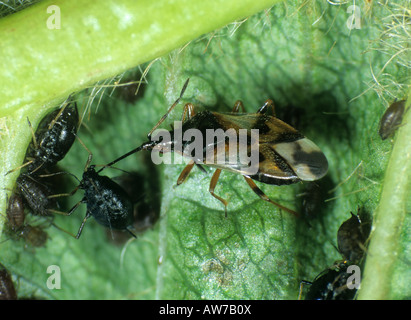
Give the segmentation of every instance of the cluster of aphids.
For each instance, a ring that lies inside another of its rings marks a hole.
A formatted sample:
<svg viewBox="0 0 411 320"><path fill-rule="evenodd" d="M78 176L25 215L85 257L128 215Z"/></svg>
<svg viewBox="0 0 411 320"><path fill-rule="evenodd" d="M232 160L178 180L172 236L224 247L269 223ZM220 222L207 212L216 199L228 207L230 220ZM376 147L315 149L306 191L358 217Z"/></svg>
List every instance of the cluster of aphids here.
<svg viewBox="0 0 411 320"><path fill-rule="evenodd" d="M49 176L54 167L65 155L75 141L78 124L78 113L76 105L66 103L63 108L55 110L42 119L36 131L34 132L29 121L29 126L32 132L32 140L26 152L25 161L23 165L9 172L9 173L21 168L21 173L16 181L16 185L8 199L7 214L7 218L8 234L10 238L15 239L23 238L28 245L35 247L45 246L48 236L45 230L45 226L52 224L52 212L58 212L59 207L56 199L51 197L53 193L51 186L46 176ZM43 221L40 225L32 225L27 221L26 212L30 212L34 216L41 217Z"/></svg>
<svg viewBox="0 0 411 320"><path fill-rule="evenodd" d="M366 251L366 243L369 236L371 224L368 220L363 222L358 212L356 216L351 212L351 218L342 223L337 232L337 240L338 250L344 260L337 261L330 267L321 272L312 282L302 281L300 285L300 298L302 293L303 285L307 283L310 287L304 298L307 300L349 300L354 299L360 283L362 267ZM354 272L357 272L356 283L352 280ZM357 269L350 270L354 265Z"/></svg>
<svg viewBox="0 0 411 320"><path fill-rule="evenodd" d="M356 216L351 212L351 218L342 223L337 233L337 249L344 260L336 261L334 264L323 271L311 282L303 280L300 284L300 298L302 298L303 289L303 285L308 285L310 286L307 292L303 297L307 300L350 300L355 298L357 290L359 284L350 286L350 279L354 273L349 270L350 266L356 266L361 271L365 259L366 249L366 243L368 239L371 225L370 221L364 222L358 212ZM393 102L386 110L381 119L378 132L382 140L384 140L393 135L400 126L405 112L405 100ZM310 206L314 206L318 203L312 199L314 194L318 198L322 194L317 192L318 185L309 184L309 202L305 203L307 199L305 198L303 202L303 213L311 213Z"/></svg>
<svg viewBox="0 0 411 320"><path fill-rule="evenodd" d="M147 218L137 214L137 199L132 196L136 193L135 186L142 185L137 174L129 175L118 183L108 177L99 175L94 165L90 165L93 156L90 152L82 178L76 188L69 193L55 194L55 186L50 185L49 179L64 174L75 176L68 172L60 171L55 172L55 165L65 157L76 139L84 146L77 134L79 126L79 116L76 104L69 98L62 107L50 113L43 118L35 132L31 127L33 137L26 153L24 164L14 170L21 169L21 173L16 181L16 185L8 201L7 214L7 222L10 238L24 238L27 244L36 247L43 246L47 239L47 234L42 226L33 226L26 222L25 212L29 211L33 215L41 217L47 217L52 225L58 227L52 222L53 214L71 215L81 203L87 203L87 213L76 235L71 235L78 239L88 218L93 217L101 224L111 230L125 230L135 237L133 230L133 223L138 222L140 226ZM78 189L84 190L84 198L66 213L60 210L57 199L75 194Z"/></svg>

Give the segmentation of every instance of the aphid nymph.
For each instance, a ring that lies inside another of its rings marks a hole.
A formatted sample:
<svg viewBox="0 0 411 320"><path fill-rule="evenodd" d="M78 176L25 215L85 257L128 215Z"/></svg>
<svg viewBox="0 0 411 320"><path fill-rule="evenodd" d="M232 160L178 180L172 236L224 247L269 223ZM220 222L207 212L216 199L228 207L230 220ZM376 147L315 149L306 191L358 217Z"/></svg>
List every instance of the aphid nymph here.
<svg viewBox="0 0 411 320"><path fill-rule="evenodd" d="M401 100L393 103L389 106L381 118L379 130L379 134L382 140L386 140L389 136L393 135L396 130L401 124L405 109L405 100Z"/></svg>
<svg viewBox="0 0 411 320"><path fill-rule="evenodd" d="M8 223L11 229L14 231L18 229L23 226L25 218L25 216L23 198L17 193L14 192L8 200L8 206L6 212L8 220Z"/></svg>
<svg viewBox="0 0 411 320"><path fill-rule="evenodd" d="M23 173L17 178L16 182L17 188L34 215L49 216L53 212L59 213L57 209L57 203L55 199L50 197L52 193L51 189L47 185L40 182L34 177L31 175Z"/></svg>
<svg viewBox="0 0 411 320"><path fill-rule="evenodd" d="M206 165L217 168L210 181L209 192L224 205L226 210L228 201L213 193L222 170L226 170L242 175L253 191L261 198L292 214L297 213L271 200L257 186L253 180L267 184L282 185L291 184L300 181L313 181L321 178L328 172L328 162L321 150L310 140L289 125L275 117L273 100L268 100L254 114L239 113L240 108L244 110L242 102L237 100L231 113L222 113L207 111L194 113L194 106L188 102L184 107L183 115L182 132L194 129L198 131L203 138L201 142L207 141L206 137L209 129L234 132L237 137L241 136L242 130L247 131L246 148L248 155L257 149L258 160L255 168L246 168L240 160L242 155L234 159L229 156L231 143L227 142L226 136L210 144L204 143L201 155L193 155L194 148L190 148L193 141L184 141L182 147L179 148L174 129L168 132L172 138L168 141L158 140L156 136L152 138L153 132L166 118L171 111L179 102L188 84L188 79L183 87L179 97L166 113L148 134L149 141L134 149L108 164L110 166L130 155L141 150L160 150L160 152L181 152L181 156L191 159L178 178L177 185L183 183L196 163L197 166ZM222 163L206 161L209 157L210 149L213 153L211 159L222 158L226 160ZM253 130L258 132L258 140L253 142ZM236 150L241 147L239 141L235 146ZM270 108L274 115L267 113Z"/></svg>
<svg viewBox="0 0 411 320"><path fill-rule="evenodd" d="M70 216L82 202L87 204L87 213L78 231L76 238L78 239L86 222L90 217L94 217L98 223L111 229L118 230L126 230L135 237L130 228L134 222L133 211L133 202L125 191L116 183L111 179L105 176L100 176L95 170L95 166L90 164L92 157L90 153L82 179L78 187L84 191L84 198L74 206L68 213Z"/></svg>
<svg viewBox="0 0 411 320"><path fill-rule="evenodd" d="M8 270L0 263L0 300L17 300L17 295L15 287L10 274Z"/></svg>
<svg viewBox="0 0 411 320"><path fill-rule="evenodd" d="M338 230L337 234L337 238L338 250L341 254L345 260L347 260L353 263L358 263L364 255L366 250L365 243L368 237L369 233L369 224L362 221L358 212L355 216L351 211L351 218L342 223Z"/></svg>
<svg viewBox="0 0 411 320"><path fill-rule="evenodd" d="M18 235L24 239L27 245L34 247L44 247L49 237L47 232L45 231L43 227L39 226L34 226L27 224L26 224L19 230L19 234Z"/></svg>

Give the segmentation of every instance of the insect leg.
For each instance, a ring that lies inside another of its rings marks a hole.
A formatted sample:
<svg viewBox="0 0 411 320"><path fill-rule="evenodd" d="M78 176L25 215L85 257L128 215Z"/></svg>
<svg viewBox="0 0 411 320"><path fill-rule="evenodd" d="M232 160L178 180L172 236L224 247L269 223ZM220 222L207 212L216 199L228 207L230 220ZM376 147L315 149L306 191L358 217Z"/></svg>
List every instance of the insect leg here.
<svg viewBox="0 0 411 320"><path fill-rule="evenodd" d="M74 190L68 193L57 194L51 195L47 197L48 199L60 197L66 197L71 196L75 194L79 188L79 186L77 186Z"/></svg>
<svg viewBox="0 0 411 320"><path fill-rule="evenodd" d="M70 216L77 208L80 204L84 202L84 199L82 199L82 200L76 203L69 211L70 212L66 212L55 209L47 209L47 212L59 214L63 216ZM53 194L53 195L46 197L49 198L54 198L59 197L72 196L78 189L78 187L69 193Z"/></svg>
<svg viewBox="0 0 411 320"><path fill-rule="evenodd" d="M197 166L202 172L207 174L207 171L205 170L203 166L197 163L196 164Z"/></svg>
<svg viewBox="0 0 411 320"><path fill-rule="evenodd" d="M65 171L59 171L61 172L57 172L46 174L42 174L38 175L38 177L43 178L52 177L58 175L66 174L71 176L75 178L79 183L81 181L73 174L69 172Z"/></svg>
<svg viewBox="0 0 411 320"><path fill-rule="evenodd" d="M37 148L38 150L39 146L36 139L35 132L28 117L27 118L28 123L32 136L32 140L36 150ZM44 163L42 163L34 170L30 173L33 173L40 169ZM21 166L19 167L23 167L30 164L30 163L34 162L34 159L28 162L29 163L24 164Z"/></svg>
<svg viewBox="0 0 411 320"><path fill-rule="evenodd" d="M73 237L74 238L76 238L76 236L70 232L58 226L54 223L51 223L52 226L61 231Z"/></svg>
<svg viewBox="0 0 411 320"><path fill-rule="evenodd" d="M84 218L80 227L76 236L76 239L80 239L79 238L81 234L85 224L87 220L91 215L88 211L86 215Z"/></svg>
<svg viewBox="0 0 411 320"><path fill-rule="evenodd" d="M264 193L254 182L252 179L246 176L243 176L248 184L255 193L262 199L271 203L281 209L294 215L298 217L298 213L279 204L273 201L266 195Z"/></svg>
<svg viewBox="0 0 411 320"><path fill-rule="evenodd" d="M241 100L237 100L235 104L234 105L232 112L234 113L238 113L240 108L241 108L242 112L245 113L245 109L242 101Z"/></svg>
<svg viewBox="0 0 411 320"><path fill-rule="evenodd" d="M60 211L61 210L51 209L47 209L47 212L58 214L66 216L70 215L66 212Z"/></svg>
<svg viewBox="0 0 411 320"><path fill-rule="evenodd" d="M153 133L161 124L167 117L168 115L172 110L179 102L183 95L188 85L189 79L190 78L188 78L183 86L179 97L167 111L163 116L151 130L147 136L149 140L150 138ZM111 162L98 171L98 173L102 171L104 168L109 167L132 154L144 149L146 150L151 148L155 145L155 141L150 141L152 142L146 143L132 150ZM183 118L187 112L189 113L189 117L190 117L194 114L194 110L191 106L193 105L189 106L186 106L184 109Z"/></svg>
<svg viewBox="0 0 411 320"><path fill-rule="evenodd" d="M271 99L267 99L269 100L266 100L263 106L258 109L257 113L266 113L269 107L270 108L271 108L273 116L275 117L276 116L275 111L275 107L274 103Z"/></svg>
<svg viewBox="0 0 411 320"><path fill-rule="evenodd" d="M192 103L189 103L185 104L182 116L181 122L183 123L186 119L185 120L187 113L188 115L188 119L192 118L195 115L194 106Z"/></svg>
<svg viewBox="0 0 411 320"><path fill-rule="evenodd" d="M220 201L221 202L222 202L225 207L225 216L227 219L227 208L228 202L224 199L214 193L214 190L218 181L221 171L221 169L216 169L216 170L213 175L210 182L209 191L213 197L214 197Z"/></svg>
<svg viewBox="0 0 411 320"><path fill-rule="evenodd" d="M50 123L48 127L49 130L52 129L55 124L60 117L62 113L63 113L65 109L70 103L70 102L72 95L68 95L70 96L63 102L63 106L61 107L59 111L55 117ZM77 110L77 105L75 105L75 106Z"/></svg>
<svg viewBox="0 0 411 320"><path fill-rule="evenodd" d="M300 282L299 291L298 300L301 300L302 298L303 286L306 285L312 285L312 282L307 281L305 280L301 280Z"/></svg>
<svg viewBox="0 0 411 320"><path fill-rule="evenodd" d="M188 165L184 168L179 177L177 181L177 186L181 184L185 181L195 164L196 163L192 160L191 160Z"/></svg>
<svg viewBox="0 0 411 320"><path fill-rule="evenodd" d="M36 140L35 133L31 124L31 121L30 123L28 116L27 118L28 124L31 131L33 143L34 143L36 150L38 147L38 145Z"/></svg>
<svg viewBox="0 0 411 320"><path fill-rule="evenodd" d="M84 197L82 200L77 203L71 208L67 214L69 216L77 209L79 205L87 201L86 200Z"/></svg>
<svg viewBox="0 0 411 320"><path fill-rule="evenodd" d="M137 238L137 237L129 228L128 226L126 229L126 230L132 237Z"/></svg>
<svg viewBox="0 0 411 320"><path fill-rule="evenodd" d="M80 143L89 154L88 159L86 163L84 171L87 171L87 169L89 166L92 160L93 155L92 154L91 152L84 143L77 135L76 133L76 137Z"/></svg>
<svg viewBox="0 0 411 320"><path fill-rule="evenodd" d="M31 160L13 169L8 171L5 175L5 176L18 170L27 166L31 164L34 160Z"/></svg>

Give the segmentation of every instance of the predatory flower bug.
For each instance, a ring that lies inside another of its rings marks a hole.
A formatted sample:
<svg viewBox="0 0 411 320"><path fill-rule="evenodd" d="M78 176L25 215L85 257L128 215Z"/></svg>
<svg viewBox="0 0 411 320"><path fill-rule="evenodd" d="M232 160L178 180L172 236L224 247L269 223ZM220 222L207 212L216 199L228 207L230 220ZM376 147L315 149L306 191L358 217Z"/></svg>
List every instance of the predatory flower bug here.
<svg viewBox="0 0 411 320"><path fill-rule="evenodd" d="M140 150L156 150L162 153L174 151L191 160L178 177L177 186L185 181L193 167L205 165L217 168L210 181L209 191L214 197L224 204L226 215L228 202L213 192L215 188L221 171L225 170L241 174L254 192L262 199L269 202L290 213L297 215L297 213L273 201L260 190L253 180L267 184L284 185L295 183L301 181L313 181L321 178L328 172L328 163L326 157L316 145L292 127L275 117L274 112L274 104L272 100L268 100L254 114L239 113L240 108L244 110L242 102L237 100L231 113L222 113L206 111L195 113L193 104L187 103L184 107L181 128L168 131L170 139L161 139L158 134L152 137L154 131L167 117L180 100L188 84L188 79L183 87L179 97L148 134L149 141L134 149L106 165L110 166ZM245 144L241 142L241 134L246 132L245 147L247 154L256 150L258 158L256 162L251 161L251 166L245 164L241 161L241 151L239 157L235 152ZM189 139L185 141L179 141L177 129L185 134L196 129L201 139L200 155L196 151L200 141ZM218 137L216 142L213 135L210 143L208 139L210 130L227 132L240 138L233 146L231 142L231 137L228 133ZM258 139L254 138L253 132L257 132ZM273 115L267 114L269 109L273 111ZM223 161L214 161L220 157ZM235 151L232 158L230 151Z"/></svg>

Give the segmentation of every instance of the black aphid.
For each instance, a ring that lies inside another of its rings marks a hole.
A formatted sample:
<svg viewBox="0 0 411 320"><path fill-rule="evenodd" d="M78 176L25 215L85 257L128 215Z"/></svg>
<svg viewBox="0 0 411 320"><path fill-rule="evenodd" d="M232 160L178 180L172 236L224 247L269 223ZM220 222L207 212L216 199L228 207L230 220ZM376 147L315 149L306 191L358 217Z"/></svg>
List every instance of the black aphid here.
<svg viewBox="0 0 411 320"><path fill-rule="evenodd" d="M350 300L354 298L358 287L357 285L351 286L348 285L349 277L354 274L349 272L349 267L353 266L357 267L359 271L352 270L356 272L362 271L360 265L365 254L366 250L366 244L370 231L370 223L362 221L359 214L355 215L351 211L351 218L342 223L338 230L337 235L338 250L345 261L336 261L333 266L323 271L315 278L313 282L303 281L300 284L300 295L302 287L301 284L309 284L310 288L305 297L306 300Z"/></svg>
<svg viewBox="0 0 411 320"><path fill-rule="evenodd" d="M80 237L83 228L88 218L93 217L102 225L114 230L125 230L134 236L130 229L134 221L133 212L133 202L125 190L111 179L105 176L100 176L95 170L95 165L89 165L92 158L90 154L81 182L77 188L84 190L84 198L69 211L68 215L71 215L81 203L86 203L87 207L87 213L78 231L76 238Z"/></svg>
<svg viewBox="0 0 411 320"><path fill-rule="evenodd" d="M382 140L386 139L393 134L400 125L401 124L405 109L405 100L401 100L393 103L389 106L381 118L379 130L379 134Z"/></svg>
<svg viewBox="0 0 411 320"><path fill-rule="evenodd" d="M6 268L1 264L0 265L0 300L17 300L17 295L15 287L10 274Z"/></svg>
<svg viewBox="0 0 411 320"><path fill-rule="evenodd" d="M69 104L59 109L53 111L44 117L41 121L36 131L33 135L33 139L28 148L26 154L26 161L28 161L28 173L34 173L46 170L53 166L59 161L63 159L71 147L75 140L79 123L79 116L76 103L69 103Z"/></svg>
<svg viewBox="0 0 411 320"><path fill-rule="evenodd" d="M39 226L34 226L27 224L26 223L19 231L18 236L24 239L27 246L28 245L34 247L44 247L48 239L48 234L44 229L43 227Z"/></svg>
<svg viewBox="0 0 411 320"><path fill-rule="evenodd" d="M347 272L348 264L340 264L337 268L333 269L328 269L318 275L312 283L305 297L306 300L352 300L355 295L357 290L355 288L351 289L347 287L347 282L351 274Z"/></svg>
<svg viewBox="0 0 411 320"><path fill-rule="evenodd" d="M359 214L355 215L351 212L351 218L342 223L337 233L337 239L338 249L344 259L349 261L353 263L357 263L361 260L365 253L365 243L368 237L369 233L369 223L363 223L360 218Z"/></svg>

